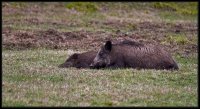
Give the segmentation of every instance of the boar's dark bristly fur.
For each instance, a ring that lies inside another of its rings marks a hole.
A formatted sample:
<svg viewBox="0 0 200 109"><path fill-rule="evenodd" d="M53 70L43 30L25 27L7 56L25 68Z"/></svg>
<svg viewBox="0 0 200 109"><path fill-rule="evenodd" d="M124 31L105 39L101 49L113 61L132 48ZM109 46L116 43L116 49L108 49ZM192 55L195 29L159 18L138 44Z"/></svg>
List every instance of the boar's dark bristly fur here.
<svg viewBox="0 0 200 109"><path fill-rule="evenodd" d="M147 44L140 44L139 42L129 41L123 41L122 43L116 44L112 44L112 42L111 41L107 41L105 45L101 47L101 48L98 52L91 65L89 66L92 68L102 68L106 67L115 68L121 68L128 67L142 69L140 68L147 69L178 69L178 66L169 53L161 47L157 45Z"/></svg>
<svg viewBox="0 0 200 109"><path fill-rule="evenodd" d="M143 46L143 44L135 41L126 40L122 40L124 41L114 44L117 45L115 44L121 45L119 44L124 45L122 44L126 45L137 46Z"/></svg>
<svg viewBox="0 0 200 109"><path fill-rule="evenodd" d="M58 67L63 68L73 67L80 68L89 68L91 63L92 63L93 60L97 53L96 51L87 51L89 52L79 53L75 53L68 58L64 63L59 65Z"/></svg>

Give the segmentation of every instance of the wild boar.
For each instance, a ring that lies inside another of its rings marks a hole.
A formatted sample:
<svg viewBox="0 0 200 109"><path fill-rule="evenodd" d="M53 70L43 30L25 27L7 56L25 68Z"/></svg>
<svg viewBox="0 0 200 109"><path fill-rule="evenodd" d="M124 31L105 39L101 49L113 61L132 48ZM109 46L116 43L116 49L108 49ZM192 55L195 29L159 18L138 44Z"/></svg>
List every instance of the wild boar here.
<svg viewBox="0 0 200 109"><path fill-rule="evenodd" d="M91 63L92 63L93 60L97 53L97 51L87 51L89 52L79 53L75 53L68 58L64 63L59 65L58 67L63 68L73 67L80 68L89 68Z"/></svg>
<svg viewBox="0 0 200 109"><path fill-rule="evenodd" d="M177 69L175 70L179 69L177 64L169 53L161 47L157 45L147 44L143 44L138 42L132 41L123 41L123 43L117 44L112 44L112 42L111 41L107 41L100 49L94 59L90 66L90 68L106 68L104 67L111 68L124 68L151 69Z"/></svg>

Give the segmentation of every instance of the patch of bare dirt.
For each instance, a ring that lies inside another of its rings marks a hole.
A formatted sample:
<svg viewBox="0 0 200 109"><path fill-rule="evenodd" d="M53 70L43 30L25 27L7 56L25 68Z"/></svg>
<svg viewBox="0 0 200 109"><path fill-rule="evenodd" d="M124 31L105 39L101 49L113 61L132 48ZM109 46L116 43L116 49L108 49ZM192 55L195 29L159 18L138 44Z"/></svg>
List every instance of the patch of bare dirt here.
<svg viewBox="0 0 200 109"><path fill-rule="evenodd" d="M115 20L100 21L98 20L92 20L89 22L89 26L101 25L111 27L116 32L110 33L101 31L97 32L82 31L60 32L55 29L44 30L38 31L15 31L10 28L6 27L3 28L2 35L3 43L2 41L3 48L10 49L26 49L33 48L44 47L52 49L82 49L86 50L93 49L99 49L100 46L103 45L106 40L111 40L115 43L124 40L124 39L133 40L146 43L161 43L165 39L166 35L170 33L175 34L184 34L190 39L197 37L197 28L198 28L197 24L191 23L185 23L187 22L173 24L171 23L161 23L163 22L157 23L148 21L135 23L135 22L117 19ZM29 8L25 7L24 9L23 6L19 8L14 7L11 4L3 3L2 14L4 16L16 14L16 15L27 16L22 18L8 19L5 18L2 20L3 24L8 26L17 23L21 24L25 23L30 24L51 24L55 27L57 25L71 26L78 27L79 23L75 22L70 22L64 19L58 20L60 21L54 20L55 21L49 20L39 16L44 14L49 16L61 13L68 11L64 8L56 9L56 7L62 4L54 5L45 8L45 10L42 6L34 5L32 6L31 4ZM172 52L188 53L197 53L197 44L192 44L178 45L175 43L171 43L166 45L167 49ZM132 28L127 32L125 33L121 31L121 28ZM32 17L33 15L37 15L37 17Z"/></svg>
<svg viewBox="0 0 200 109"><path fill-rule="evenodd" d="M17 31L13 32L10 28L3 28L2 37L3 35L3 48L10 49L26 49L33 48L44 47L52 49L81 49L86 50L99 49L100 46L104 44L104 42L108 40L112 40L114 44L125 39L130 40L134 40L145 43L154 43L156 44L160 42L161 38L165 37L164 36L164 32L159 32L157 28L161 28L167 25L158 25L146 23L142 23L140 29L144 30L146 32L145 34L140 32L136 31L129 33L123 33L119 31L116 31L118 32L112 34L104 32L98 31L100 32L79 31L69 32L60 32L54 29L50 29L45 31L36 31L32 32L22 31ZM166 48L171 52L178 52L182 54L186 53L186 54L191 52L192 53L197 52L197 44L182 45L182 46L170 44L171 45L166 45ZM193 28L182 26L178 28L176 25L172 28L177 28L181 31L188 31L193 32L195 28ZM152 31L151 34L146 34L148 33L147 30ZM149 35L149 37L145 37L145 35Z"/></svg>
<svg viewBox="0 0 200 109"><path fill-rule="evenodd" d="M146 22L142 22L137 25L137 26L140 30L144 31L148 31L161 32L178 32L176 33L180 32L178 33L183 32L183 33L190 32L196 32L197 34L197 25L196 25L193 23L178 23L174 24L168 23L160 23Z"/></svg>

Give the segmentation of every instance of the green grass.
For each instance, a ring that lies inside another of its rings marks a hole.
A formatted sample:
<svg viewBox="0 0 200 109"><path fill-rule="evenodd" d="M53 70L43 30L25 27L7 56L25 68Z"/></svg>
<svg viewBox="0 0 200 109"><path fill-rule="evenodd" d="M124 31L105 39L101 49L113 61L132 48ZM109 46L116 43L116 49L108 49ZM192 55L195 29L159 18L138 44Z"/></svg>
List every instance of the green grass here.
<svg viewBox="0 0 200 109"><path fill-rule="evenodd" d="M165 38L161 43L165 44L166 43L175 43L179 45L190 44L195 43L197 42L193 40L189 40L186 36L187 35L181 34L167 34Z"/></svg>
<svg viewBox="0 0 200 109"><path fill-rule="evenodd" d="M3 84L2 91L2 107L11 106L197 106L197 56L192 56L187 58L183 58L178 55L175 56L176 59L180 68L180 71L154 70L119 69L114 70L106 69L97 70L89 69L85 69L67 68L63 69L56 67L64 61L69 55L67 51L59 50L34 49L32 50L25 50L21 51L13 50L3 50L2 55Z"/></svg>
<svg viewBox="0 0 200 109"><path fill-rule="evenodd" d="M167 22L176 22L181 20L182 21L193 21L197 22L197 18L196 15L185 15L179 14L172 12L168 12L162 11L157 14L161 17L160 18Z"/></svg>
<svg viewBox="0 0 200 109"><path fill-rule="evenodd" d="M74 9L81 12L88 13L92 13L97 11L98 9L98 5L97 7L96 3L90 2L69 2L71 3L66 3L66 8L70 9Z"/></svg>
<svg viewBox="0 0 200 109"><path fill-rule="evenodd" d="M174 22L172 21L183 20L190 20L190 21L192 20L197 21L197 17L194 16L197 16L198 12L198 3L196 2L154 2L153 4L152 2L152 7L153 7L159 11L158 15L163 19L167 21Z"/></svg>
<svg viewBox="0 0 200 109"><path fill-rule="evenodd" d="M198 3L196 2L157 2L153 3L153 5L155 8L167 10L171 11L175 11L177 13L187 15L197 15L198 13L198 9L197 11L198 7Z"/></svg>
<svg viewBox="0 0 200 109"><path fill-rule="evenodd" d="M62 31L72 31L85 28L90 31L115 31L120 28L118 28L103 24L101 23L108 20L112 21L119 22L119 21L113 19L123 19L128 23L124 25L131 25L136 20L146 18L155 21L161 19L165 22L172 22L182 20L197 21L197 12L198 14L197 6L197 2L182 2L184 3L176 2L155 2L151 3L145 2L144 3L140 2L132 2L134 3L127 2L121 3L123 2L118 2L114 3L110 2L107 3L103 2L98 3L94 2L68 2L58 4L54 3L34 3L38 6L37 10L51 9L53 8L54 10L47 13L44 11L26 13L18 9L27 10L27 7L30 7L30 11L35 8L33 3L25 3L21 2L17 3L14 2L10 4L12 8L18 10L18 12L11 14L3 12L3 20L10 21L16 21L10 25L4 24L3 27L10 27L14 29L21 30L25 30L29 31L31 29L36 30L41 29L39 30L45 29L50 27L55 28ZM23 21L27 19L34 18L32 17L39 19L38 24L23 23L18 21L19 19ZM122 31L134 30L136 28L132 26L119 26ZM58 23L63 25L46 24L45 22L50 23L48 22L53 22ZM90 21L95 21L100 22L97 24L91 24ZM73 13L73 9L78 11L78 13L74 12ZM129 19L134 20L129 22ZM130 13L130 11L133 12L134 13ZM59 4L59 8L57 5ZM105 11L101 11L105 9ZM74 22L74 27L73 25Z"/></svg>

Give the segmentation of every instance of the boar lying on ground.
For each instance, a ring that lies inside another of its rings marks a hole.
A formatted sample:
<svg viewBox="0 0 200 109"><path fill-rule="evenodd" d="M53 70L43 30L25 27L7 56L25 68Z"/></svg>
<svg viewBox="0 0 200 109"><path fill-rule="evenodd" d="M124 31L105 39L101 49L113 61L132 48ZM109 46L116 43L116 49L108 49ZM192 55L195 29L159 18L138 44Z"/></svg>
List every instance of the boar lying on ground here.
<svg viewBox="0 0 200 109"><path fill-rule="evenodd" d="M92 63L93 60L97 53L96 51L90 51L82 53L78 54L80 53L75 53L68 58L64 63L58 66L58 67L63 68L71 67L82 68L89 68L91 63Z"/></svg>
<svg viewBox="0 0 200 109"><path fill-rule="evenodd" d="M173 59L171 55L169 53L159 46L154 45L150 44L142 44L138 42L130 41L124 41L123 43L119 44L112 44L112 42L111 41L107 41L106 44L101 47L93 61L90 66L92 68L106 68L104 67L111 68L129 68L127 67L142 69L140 68L147 69L178 69L178 67L176 63Z"/></svg>
<svg viewBox="0 0 200 109"><path fill-rule="evenodd" d="M59 65L58 67L63 68L73 67L80 68L90 68L90 65L95 57L97 53L97 51L87 51L89 52L79 53L75 53L68 58L64 63ZM136 43L128 40L124 40L124 41L119 42L116 44L134 44Z"/></svg>

